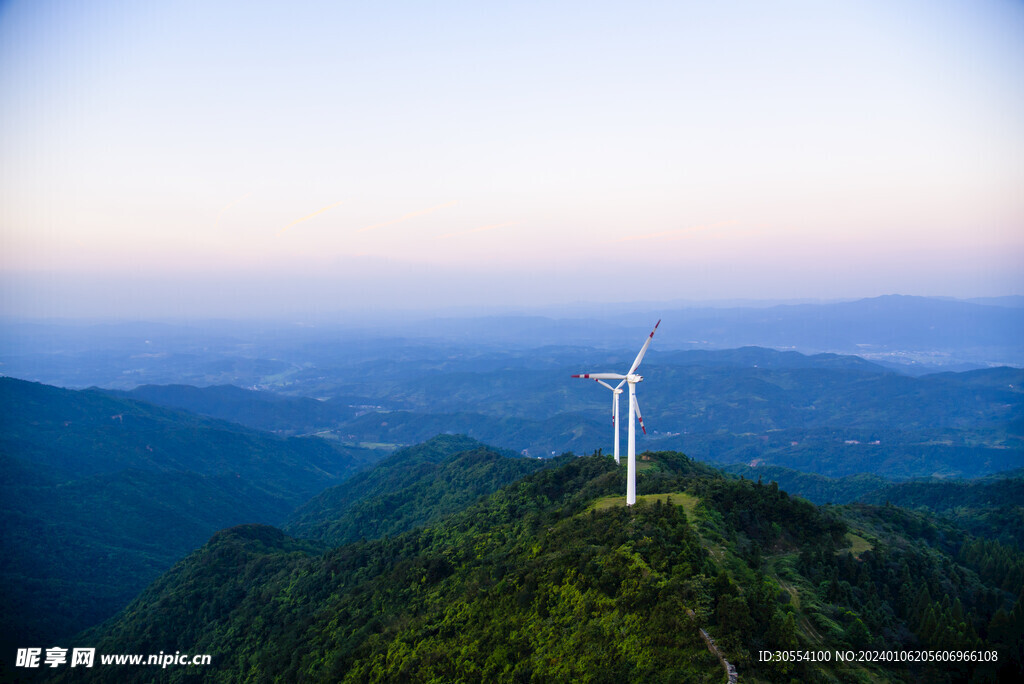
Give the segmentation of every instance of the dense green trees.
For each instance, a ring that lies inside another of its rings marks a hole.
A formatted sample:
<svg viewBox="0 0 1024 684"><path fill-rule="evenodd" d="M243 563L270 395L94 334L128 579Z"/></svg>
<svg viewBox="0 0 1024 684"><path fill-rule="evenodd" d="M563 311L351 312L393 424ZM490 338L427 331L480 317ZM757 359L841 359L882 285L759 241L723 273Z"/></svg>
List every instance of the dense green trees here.
<svg viewBox="0 0 1024 684"><path fill-rule="evenodd" d="M224 681L408 681L720 681L724 673L698 632L704 627L744 677L773 681L867 676L896 681L926 676L935 681L1003 676L1021 669L1014 655L1021 633L1020 587L1011 593L1002 585L1018 581L1019 551L977 541L956 528L919 513L872 506L818 508L769 484L727 479L681 455L669 452L645 455L638 489L651 497L633 507L594 505L622 493L623 473L606 457L564 457L455 513L397 535L346 544L325 552L266 527L248 526L225 531L153 585L117 619L80 639L107 652L187 650L214 654L215 665L203 675ZM1000 649L998 664L939 667L890 663L824 664L761 661L761 650L818 649ZM89 673L97 679L145 675L108 669ZM185 668L168 674L172 680L189 676Z"/></svg>
<svg viewBox="0 0 1024 684"><path fill-rule="evenodd" d="M293 535L319 539L331 545L339 545L362 539L373 539L389 534L397 534L463 509L478 498L550 464L550 461L512 457L488 448L476 441L460 435L440 435L424 443L397 451L370 470L356 475L341 485L327 489L298 509L284 526L284 530Z"/></svg>

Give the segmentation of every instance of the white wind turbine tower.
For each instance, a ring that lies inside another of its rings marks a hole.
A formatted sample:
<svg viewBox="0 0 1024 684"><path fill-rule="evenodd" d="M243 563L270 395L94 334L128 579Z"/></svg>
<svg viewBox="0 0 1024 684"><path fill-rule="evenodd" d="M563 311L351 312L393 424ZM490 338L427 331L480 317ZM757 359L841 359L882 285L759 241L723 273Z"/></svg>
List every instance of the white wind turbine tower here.
<svg viewBox="0 0 1024 684"><path fill-rule="evenodd" d="M575 378L593 379L613 391L613 420L615 420L615 448L616 462L618 462L618 420L618 395L621 391L622 384L627 383L629 390L629 416L627 466L627 488L626 501L627 505L635 505L636 498L635 421L639 420L642 430L646 433L636 397L636 384L643 381L643 377L635 373L641 362L660 323L660 318L641 349L629 370L626 374L606 373L592 373L575 375L571 376ZM613 387L603 380L620 380L618 387Z"/></svg>
<svg viewBox="0 0 1024 684"><path fill-rule="evenodd" d="M614 430L614 459L617 465L620 463L620 458L619 417L619 396L623 391L621 388L626 381L622 380L618 385L614 387L600 379L595 379L596 381L613 392L612 419ZM576 378L581 376L572 376Z"/></svg>

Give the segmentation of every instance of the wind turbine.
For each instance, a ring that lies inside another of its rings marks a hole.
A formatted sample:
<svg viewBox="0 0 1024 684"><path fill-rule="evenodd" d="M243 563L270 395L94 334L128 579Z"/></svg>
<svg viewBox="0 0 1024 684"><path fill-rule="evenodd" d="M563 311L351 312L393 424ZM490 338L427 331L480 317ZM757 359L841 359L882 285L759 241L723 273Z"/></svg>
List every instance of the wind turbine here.
<svg viewBox="0 0 1024 684"><path fill-rule="evenodd" d="M618 385L614 387L600 379L595 379L595 381L613 392L612 419L614 430L614 459L617 465L620 463L620 458L619 417L619 396L623 391L622 386L626 381L622 380ZM581 376L572 376L576 378Z"/></svg>
<svg viewBox="0 0 1024 684"><path fill-rule="evenodd" d="M613 391L613 420L618 416L618 395L621 391L622 384L627 383L629 391L629 415L628 438L627 467L627 488L626 501L627 505L634 505L636 500L635 424L637 418L645 435L646 431L636 397L636 384L643 381L643 377L635 373L643 358L660 323L660 318L643 345L632 365L626 374L606 373L593 373L573 375L574 378L593 379ZM618 420L615 424L616 442L615 446L616 462L618 462ZM613 387L604 380L620 380L618 387Z"/></svg>

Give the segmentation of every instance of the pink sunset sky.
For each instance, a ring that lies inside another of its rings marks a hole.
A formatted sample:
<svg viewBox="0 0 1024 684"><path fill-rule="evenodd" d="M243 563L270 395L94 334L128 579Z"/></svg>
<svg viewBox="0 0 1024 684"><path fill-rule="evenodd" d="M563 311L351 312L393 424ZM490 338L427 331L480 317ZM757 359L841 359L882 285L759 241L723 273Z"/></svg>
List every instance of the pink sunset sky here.
<svg viewBox="0 0 1024 684"><path fill-rule="evenodd" d="M847 298L892 293L970 297L1024 293L1024 4L1005 1L618 3L53 2L16 0L0 6L1 314L26 316L261 315L311 308L539 305L574 301L755 298Z"/></svg>

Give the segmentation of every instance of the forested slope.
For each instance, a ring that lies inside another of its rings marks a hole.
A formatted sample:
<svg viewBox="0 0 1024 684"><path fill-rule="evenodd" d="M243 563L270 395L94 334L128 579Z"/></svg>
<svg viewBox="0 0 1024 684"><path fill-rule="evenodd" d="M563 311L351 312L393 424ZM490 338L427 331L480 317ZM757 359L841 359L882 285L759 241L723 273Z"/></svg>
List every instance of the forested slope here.
<svg viewBox="0 0 1024 684"><path fill-rule="evenodd" d="M973 479L956 479L934 478L895 482L870 474L861 474L835 478L773 466L751 466L737 464L723 468L726 472L752 479L778 482L781 488L817 503L850 503L856 501L878 505L889 504L909 509L925 509L953 522L973 535L993 539L1024 550L1024 470L1009 471Z"/></svg>
<svg viewBox="0 0 1024 684"><path fill-rule="evenodd" d="M112 615L183 556L202 545L219 528L254 522L280 524L298 504L370 463L371 451L338 447L320 439L285 439L232 424L91 391L74 391L0 377L0 497L4 503L0 523L0 594L5 612L0 638L6 655L8 644L52 643Z"/></svg>
<svg viewBox="0 0 1024 684"><path fill-rule="evenodd" d="M551 462L500 453L464 436L458 435L440 435L424 443L397 451L371 469L358 474L341 484L325 490L294 512L283 527L288 534L320 540L332 546L399 533L461 510L478 498L546 466Z"/></svg>
<svg viewBox="0 0 1024 684"><path fill-rule="evenodd" d="M633 508L622 507L623 473L608 457L564 458L441 520L394 536L344 545L322 553L267 526L246 526L223 531L151 586L117 618L79 638L102 652L166 652L211 653L215 663L201 674L215 681L299 680L326 681L414 680L465 681L721 681L723 671L699 635L706 628L743 677L770 681L858 679L951 681L1020 676L1024 611L1021 600L1023 558L1018 551L992 542L977 542L950 523L893 507L820 508L769 485L728 478L677 453L661 452L641 459L640 502ZM997 651L995 664L913 665L885 663L759 663L759 651L790 648L873 649L941 648ZM148 681L148 671L109 667L88 672L90 679ZM182 681L197 670L183 667L166 673L168 681Z"/></svg>

